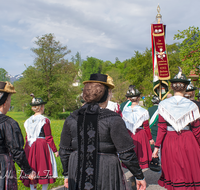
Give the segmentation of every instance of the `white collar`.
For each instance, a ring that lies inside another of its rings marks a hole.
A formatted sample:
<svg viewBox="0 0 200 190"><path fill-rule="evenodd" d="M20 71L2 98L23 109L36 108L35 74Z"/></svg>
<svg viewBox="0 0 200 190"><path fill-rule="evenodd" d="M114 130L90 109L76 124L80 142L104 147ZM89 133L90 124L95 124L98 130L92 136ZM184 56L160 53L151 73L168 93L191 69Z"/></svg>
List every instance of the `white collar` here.
<svg viewBox="0 0 200 190"><path fill-rule="evenodd" d="M38 115L34 116L34 115L32 116L25 121L24 126L26 130L28 143L30 147L36 140L38 138L41 131L41 129L46 122L45 119L47 118L42 115Z"/></svg>
<svg viewBox="0 0 200 190"><path fill-rule="evenodd" d="M138 105L137 105L132 108L131 107L131 106L126 107L123 111L122 113L123 117L123 119L125 122L127 128L134 134L135 134L137 128L139 128L143 123L145 121L149 119L149 114L147 110Z"/></svg>
<svg viewBox="0 0 200 190"><path fill-rule="evenodd" d="M177 132L181 131L182 129L190 123L194 121L200 117L199 112L197 105L188 99L181 96L174 96L160 102L158 109L159 114L169 123L170 123Z"/></svg>

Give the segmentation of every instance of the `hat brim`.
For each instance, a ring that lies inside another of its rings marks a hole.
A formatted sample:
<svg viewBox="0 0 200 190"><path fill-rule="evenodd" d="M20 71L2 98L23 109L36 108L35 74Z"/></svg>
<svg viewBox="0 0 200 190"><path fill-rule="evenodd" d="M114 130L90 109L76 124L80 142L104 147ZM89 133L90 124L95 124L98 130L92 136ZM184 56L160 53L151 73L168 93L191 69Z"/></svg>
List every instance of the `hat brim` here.
<svg viewBox="0 0 200 190"><path fill-rule="evenodd" d="M188 92L197 90L197 87L195 87L193 88L185 91Z"/></svg>
<svg viewBox="0 0 200 190"><path fill-rule="evenodd" d="M37 106L42 105L48 103L46 102L40 102L42 103L34 104L30 103L31 106Z"/></svg>
<svg viewBox="0 0 200 190"><path fill-rule="evenodd" d="M131 95L124 95L127 97L137 97L141 95L143 93L137 93L139 94Z"/></svg>
<svg viewBox="0 0 200 190"><path fill-rule="evenodd" d="M181 82L182 83L189 84L191 82L189 80L179 79L170 79L169 81L172 83Z"/></svg>
<svg viewBox="0 0 200 190"><path fill-rule="evenodd" d="M89 81L84 81L83 84L90 83L99 83L103 84L107 86L111 89L113 89L115 87L113 83L113 85L106 82L99 81L91 80Z"/></svg>
<svg viewBox="0 0 200 190"><path fill-rule="evenodd" d="M5 92L11 94L13 94L17 92L14 90L0 90L0 92Z"/></svg>

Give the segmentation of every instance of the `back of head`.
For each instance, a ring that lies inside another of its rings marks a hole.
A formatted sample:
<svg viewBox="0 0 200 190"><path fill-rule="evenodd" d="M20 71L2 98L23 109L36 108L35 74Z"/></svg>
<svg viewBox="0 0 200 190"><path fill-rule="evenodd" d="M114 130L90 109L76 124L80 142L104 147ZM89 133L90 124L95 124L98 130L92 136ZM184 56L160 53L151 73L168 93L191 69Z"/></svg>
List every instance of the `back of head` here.
<svg viewBox="0 0 200 190"><path fill-rule="evenodd" d="M93 83L86 83L83 90L83 99L88 103L92 103L99 102L103 96L105 92L106 88L103 84L99 83L95 83L95 82Z"/></svg>
<svg viewBox="0 0 200 190"><path fill-rule="evenodd" d="M47 103L48 102L44 102L42 98L36 98L34 94L32 93L31 92L30 96L33 97L31 103L30 104L32 107L32 109L35 113L40 111L40 110L42 106L43 105Z"/></svg>
<svg viewBox="0 0 200 190"><path fill-rule="evenodd" d="M136 85L130 85L125 96L132 102L136 102L139 101L141 93L135 86Z"/></svg>
<svg viewBox="0 0 200 190"><path fill-rule="evenodd" d="M3 105L7 99L9 94L11 94L16 93L16 92L13 85L9 82L7 80L6 82L0 81L0 105Z"/></svg>
<svg viewBox="0 0 200 190"><path fill-rule="evenodd" d="M179 67L178 66L179 70L178 74L173 77L175 78L168 80L171 82L171 86L174 91L177 92L182 92L186 91L186 89L188 85L190 82L187 78L182 72L182 69Z"/></svg>
<svg viewBox="0 0 200 190"><path fill-rule="evenodd" d="M153 96L152 100L151 100L153 104L159 104L160 100L158 96Z"/></svg>
<svg viewBox="0 0 200 190"><path fill-rule="evenodd" d="M99 74L92 74L91 73L90 78L88 81L84 81L83 84L85 84L85 86L83 90L83 99L88 103L101 103L106 102L106 101L108 97L108 89L112 89L115 87L113 83L113 79L108 75L101 74L97 73Z"/></svg>

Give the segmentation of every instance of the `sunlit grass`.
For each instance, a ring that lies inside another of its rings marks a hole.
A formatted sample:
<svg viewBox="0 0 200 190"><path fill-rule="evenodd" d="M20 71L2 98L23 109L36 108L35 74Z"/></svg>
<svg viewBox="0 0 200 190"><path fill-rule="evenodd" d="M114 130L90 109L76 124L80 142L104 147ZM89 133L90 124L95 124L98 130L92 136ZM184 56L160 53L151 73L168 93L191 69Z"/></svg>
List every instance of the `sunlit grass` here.
<svg viewBox="0 0 200 190"><path fill-rule="evenodd" d="M59 149L60 137L62 129L64 122L64 120L57 120L51 119L51 130L54 141L57 148L58 151ZM7 115L11 117L18 122L22 132L24 138L24 142L25 142L25 138L26 134L24 127L24 123L27 118L23 112L8 112ZM64 180L62 174L62 165L60 159L60 157L56 158L56 159L58 174L59 177L57 178L55 183L48 186L48 189L62 185L63 185ZM30 188L25 187L22 182L18 179L18 189L21 190L29 190ZM15 164L16 168L16 171L20 171L19 165ZM38 189L42 189L40 185L37 186ZM20 172L17 172L18 177L19 179Z"/></svg>

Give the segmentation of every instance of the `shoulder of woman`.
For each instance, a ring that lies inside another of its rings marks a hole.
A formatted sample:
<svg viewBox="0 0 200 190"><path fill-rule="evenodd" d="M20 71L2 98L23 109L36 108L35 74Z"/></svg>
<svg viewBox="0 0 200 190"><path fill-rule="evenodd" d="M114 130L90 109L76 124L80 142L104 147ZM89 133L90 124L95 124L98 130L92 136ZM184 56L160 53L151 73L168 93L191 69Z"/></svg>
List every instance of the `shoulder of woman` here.
<svg viewBox="0 0 200 190"><path fill-rule="evenodd" d="M121 118L121 116L117 113L108 109L102 109L100 110L99 119L100 119L112 117L117 117Z"/></svg>
<svg viewBox="0 0 200 190"><path fill-rule="evenodd" d="M12 118L8 116L7 117L6 122L10 123L10 124L19 126L18 122Z"/></svg>

